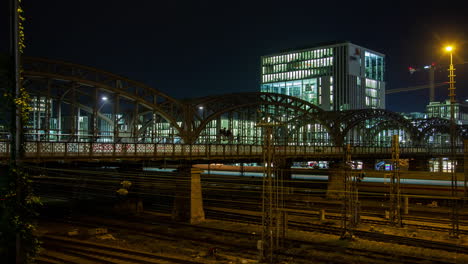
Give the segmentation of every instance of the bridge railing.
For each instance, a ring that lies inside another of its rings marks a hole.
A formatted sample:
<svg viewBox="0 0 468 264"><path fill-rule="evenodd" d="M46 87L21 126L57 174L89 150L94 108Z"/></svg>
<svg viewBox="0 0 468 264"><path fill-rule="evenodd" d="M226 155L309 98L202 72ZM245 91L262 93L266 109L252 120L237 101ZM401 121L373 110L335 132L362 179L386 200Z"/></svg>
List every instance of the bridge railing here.
<svg viewBox="0 0 468 264"><path fill-rule="evenodd" d="M122 157L130 158L135 157L171 157L188 158L192 157L197 158L224 157L261 156L263 151L263 146L259 145L240 145L218 144L165 144L143 143L106 143L84 142L46 142L34 141L25 143L25 158L83 158L87 157L91 158ZM324 157L331 156L338 157L343 154L343 147L321 146L294 145L296 146L274 146L276 155L293 157L308 156L318 156ZM450 155L450 148L446 147L435 148L433 147L405 147L400 149L402 155L423 154L446 155ZM379 147L357 146L352 148L352 155L384 155L388 156L391 152L391 148L387 147ZM8 142L0 142L0 157L4 159L9 157L10 147ZM463 149L457 147L456 152L458 155L463 153Z"/></svg>

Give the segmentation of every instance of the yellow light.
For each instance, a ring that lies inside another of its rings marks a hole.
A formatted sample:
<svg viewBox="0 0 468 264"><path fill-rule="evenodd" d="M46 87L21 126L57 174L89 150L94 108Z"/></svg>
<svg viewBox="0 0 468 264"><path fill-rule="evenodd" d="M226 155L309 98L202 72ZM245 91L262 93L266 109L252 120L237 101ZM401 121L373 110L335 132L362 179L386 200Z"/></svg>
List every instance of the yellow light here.
<svg viewBox="0 0 468 264"><path fill-rule="evenodd" d="M445 47L445 50L449 52L450 52L454 49L453 48L452 46L449 46Z"/></svg>

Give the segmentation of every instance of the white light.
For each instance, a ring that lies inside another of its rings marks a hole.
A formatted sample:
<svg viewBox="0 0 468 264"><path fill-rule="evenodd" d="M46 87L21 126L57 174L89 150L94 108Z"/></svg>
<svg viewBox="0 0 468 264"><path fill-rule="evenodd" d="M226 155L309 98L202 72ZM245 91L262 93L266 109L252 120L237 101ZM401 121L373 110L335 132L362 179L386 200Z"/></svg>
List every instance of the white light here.
<svg viewBox="0 0 468 264"><path fill-rule="evenodd" d="M468 102L468 99L466 99L465 102Z"/></svg>
<svg viewBox="0 0 468 264"><path fill-rule="evenodd" d="M108 98L104 96L101 98L103 101L107 101L108 99Z"/></svg>
<svg viewBox="0 0 468 264"><path fill-rule="evenodd" d="M203 106L199 106L199 109L202 110L204 109Z"/></svg>
<svg viewBox="0 0 468 264"><path fill-rule="evenodd" d="M423 67L425 68L423 69L429 69L431 67L427 65Z"/></svg>

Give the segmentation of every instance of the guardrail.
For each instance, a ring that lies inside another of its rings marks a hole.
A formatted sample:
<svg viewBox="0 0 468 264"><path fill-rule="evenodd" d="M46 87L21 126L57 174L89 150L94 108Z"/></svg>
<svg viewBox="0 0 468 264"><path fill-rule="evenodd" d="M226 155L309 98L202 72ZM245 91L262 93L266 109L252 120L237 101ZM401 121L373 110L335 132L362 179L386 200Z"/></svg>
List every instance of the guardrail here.
<svg viewBox="0 0 468 264"><path fill-rule="evenodd" d="M25 158L39 159L62 158L95 158L118 157L126 158L144 157L163 158L161 157L194 158L227 157L247 157L262 156L263 147L260 145L240 145L218 144L165 144L143 143L100 143L78 142L45 142L35 141L25 143ZM296 146L275 146L275 154L279 156L297 157L320 156L324 157L329 156L338 156L343 155L343 148L330 146ZM435 148L433 147L406 147L400 149L400 155L406 155L408 156L421 154L430 155L450 155L450 148L446 147ZM365 155L387 156L391 154L391 147L378 147L356 146L352 148L352 155L356 156ZM0 158L5 159L9 158L10 147L8 142L0 142ZM456 148L457 155L463 154L463 149Z"/></svg>

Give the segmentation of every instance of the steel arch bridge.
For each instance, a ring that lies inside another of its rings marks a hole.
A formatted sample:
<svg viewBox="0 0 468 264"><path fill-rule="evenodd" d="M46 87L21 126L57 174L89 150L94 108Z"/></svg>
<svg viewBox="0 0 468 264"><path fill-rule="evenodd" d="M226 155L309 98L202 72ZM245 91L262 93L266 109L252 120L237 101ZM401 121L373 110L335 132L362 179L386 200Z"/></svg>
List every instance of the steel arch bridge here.
<svg viewBox="0 0 468 264"><path fill-rule="evenodd" d="M435 136L449 133L449 120L435 118L422 120L410 120L397 113L381 109L366 109L335 112L325 111L314 105L295 97L278 94L254 92L212 96L183 101L174 98L142 83L114 74L94 68L71 63L39 58L24 57L23 62L23 84L33 99L29 123L25 127L25 138L27 142L53 142L60 148L69 148L62 143L76 143L77 145L66 150L71 152L83 145L83 151L106 151L103 143L113 144L112 151L125 148L125 144L132 144L136 150L141 145L163 144L165 150L169 144L173 150L185 147L177 145L234 145L261 146L263 141L262 128L256 125L259 121L274 121L280 124L275 130L277 144L287 146L311 146L340 147L347 143L355 145L388 147L391 134L400 134L406 144L411 147L428 145ZM463 126L456 126L459 142L468 136L468 129ZM8 144L4 141L0 147L0 153L8 153ZM52 148L36 144L33 151ZM154 145L150 150L156 152L158 147ZM95 145L102 149L93 149Z"/></svg>

